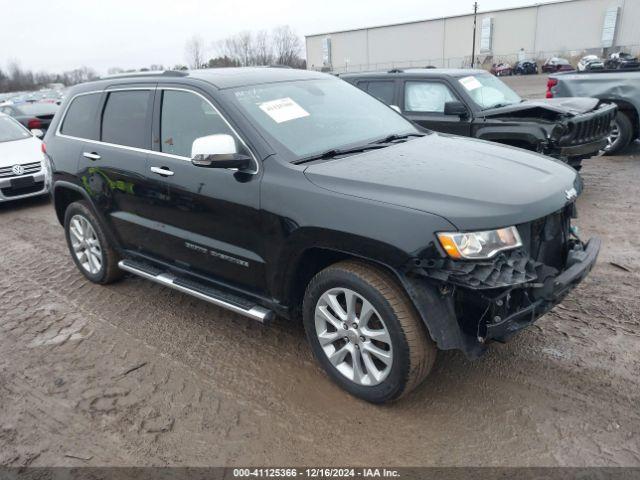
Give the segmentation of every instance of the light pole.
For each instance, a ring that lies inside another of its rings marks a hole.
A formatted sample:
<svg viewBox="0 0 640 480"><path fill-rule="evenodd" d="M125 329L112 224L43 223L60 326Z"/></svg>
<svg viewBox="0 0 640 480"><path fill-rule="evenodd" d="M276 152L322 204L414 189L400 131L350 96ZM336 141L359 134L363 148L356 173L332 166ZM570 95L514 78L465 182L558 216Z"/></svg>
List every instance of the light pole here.
<svg viewBox="0 0 640 480"><path fill-rule="evenodd" d="M476 31L477 13L478 5L477 1L475 2L474 3L474 11L473 32L472 48L471 63L471 68L474 68L475 56L475 47L476 35Z"/></svg>

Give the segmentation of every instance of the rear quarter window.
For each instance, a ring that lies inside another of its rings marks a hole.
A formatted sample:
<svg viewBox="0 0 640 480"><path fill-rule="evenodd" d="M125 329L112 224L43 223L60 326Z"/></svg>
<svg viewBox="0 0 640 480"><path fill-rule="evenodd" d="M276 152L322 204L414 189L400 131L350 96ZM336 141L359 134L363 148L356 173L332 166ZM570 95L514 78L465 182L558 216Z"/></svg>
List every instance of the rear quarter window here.
<svg viewBox="0 0 640 480"><path fill-rule="evenodd" d="M100 99L100 93L81 95L73 99L64 117L60 132L65 135L86 139L97 140L96 116Z"/></svg>

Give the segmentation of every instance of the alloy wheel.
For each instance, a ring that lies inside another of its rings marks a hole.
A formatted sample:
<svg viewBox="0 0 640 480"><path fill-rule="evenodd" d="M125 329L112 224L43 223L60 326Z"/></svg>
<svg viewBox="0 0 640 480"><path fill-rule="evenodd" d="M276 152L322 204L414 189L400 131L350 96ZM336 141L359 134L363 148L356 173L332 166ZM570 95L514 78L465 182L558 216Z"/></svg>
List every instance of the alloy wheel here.
<svg viewBox="0 0 640 480"><path fill-rule="evenodd" d="M321 347L331 364L344 376L358 385L373 386L382 383L390 373L393 360L393 352L390 333L383 319L369 301L355 291L345 288L333 288L322 294L315 307L315 331Z"/></svg>
<svg viewBox="0 0 640 480"><path fill-rule="evenodd" d="M612 124L612 128L608 137L607 138L607 144L604 148L604 151L607 152L613 149L619 140L620 136L620 127L617 121L614 120Z"/></svg>
<svg viewBox="0 0 640 480"><path fill-rule="evenodd" d="M74 215L71 219L69 229L71 243L75 257L84 270L93 275L99 273L102 268L103 260L102 248L96 233L89 221L83 215Z"/></svg>

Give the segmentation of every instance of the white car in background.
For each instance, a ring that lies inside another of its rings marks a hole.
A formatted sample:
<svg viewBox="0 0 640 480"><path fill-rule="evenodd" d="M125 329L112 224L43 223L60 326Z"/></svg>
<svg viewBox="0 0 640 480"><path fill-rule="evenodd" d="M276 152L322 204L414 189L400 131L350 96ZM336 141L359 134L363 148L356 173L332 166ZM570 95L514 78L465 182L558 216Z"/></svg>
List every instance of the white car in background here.
<svg viewBox="0 0 640 480"><path fill-rule="evenodd" d="M603 70L605 67L604 61L595 55L588 55L581 58L577 65L577 70L582 71Z"/></svg>
<svg viewBox="0 0 640 480"><path fill-rule="evenodd" d="M48 158L44 152L43 142L39 138L44 134L39 130L30 131L10 116L0 113L0 203L7 201L48 194L51 186L51 171Z"/></svg>

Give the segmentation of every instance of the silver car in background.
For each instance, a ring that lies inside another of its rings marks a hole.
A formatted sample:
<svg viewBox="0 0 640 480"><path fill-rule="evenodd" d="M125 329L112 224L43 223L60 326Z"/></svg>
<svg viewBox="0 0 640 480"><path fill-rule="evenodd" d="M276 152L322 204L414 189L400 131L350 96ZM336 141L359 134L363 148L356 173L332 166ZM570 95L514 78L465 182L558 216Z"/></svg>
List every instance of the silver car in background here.
<svg viewBox="0 0 640 480"><path fill-rule="evenodd" d="M51 173L47 157L44 152L43 142L39 138L44 134L39 130L30 131L10 116L0 113L0 203L7 201L48 194L51 186Z"/></svg>

